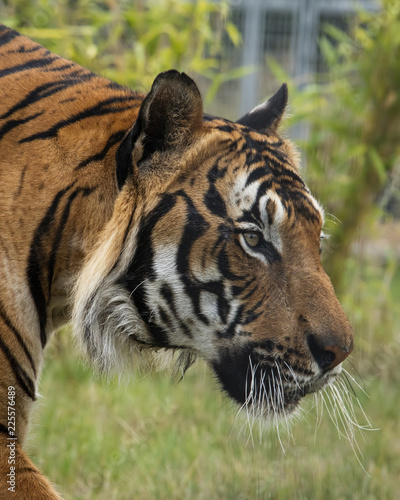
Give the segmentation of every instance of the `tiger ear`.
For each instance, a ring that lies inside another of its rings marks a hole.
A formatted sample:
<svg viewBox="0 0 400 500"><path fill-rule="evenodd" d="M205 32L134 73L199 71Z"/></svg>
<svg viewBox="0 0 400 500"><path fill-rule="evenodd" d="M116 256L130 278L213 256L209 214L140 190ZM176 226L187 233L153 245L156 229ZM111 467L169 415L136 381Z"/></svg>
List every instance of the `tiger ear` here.
<svg viewBox="0 0 400 500"><path fill-rule="evenodd" d="M162 150L181 145L194 131L202 126L203 116L203 109L201 95L194 81L184 73L180 73L174 69L160 74L156 78L149 93L142 104L138 117L139 125L144 136L144 156L148 155L157 150Z"/></svg>
<svg viewBox="0 0 400 500"><path fill-rule="evenodd" d="M151 169L151 162L147 161L157 152L161 153L173 149L183 148L188 145L194 133L202 128L203 118L203 108L201 96L197 86L193 80L184 73L180 73L174 69L160 74L154 80L151 90L142 103L136 123L129 133L122 142L117 152L117 175L118 187L121 188L127 177L132 166L132 161L137 164L139 171L146 171Z"/></svg>
<svg viewBox="0 0 400 500"><path fill-rule="evenodd" d="M287 104L288 98L288 89L285 82L274 95L266 102L256 107L251 111L239 119L236 123L247 126L261 132L271 131L275 133L279 125Z"/></svg>

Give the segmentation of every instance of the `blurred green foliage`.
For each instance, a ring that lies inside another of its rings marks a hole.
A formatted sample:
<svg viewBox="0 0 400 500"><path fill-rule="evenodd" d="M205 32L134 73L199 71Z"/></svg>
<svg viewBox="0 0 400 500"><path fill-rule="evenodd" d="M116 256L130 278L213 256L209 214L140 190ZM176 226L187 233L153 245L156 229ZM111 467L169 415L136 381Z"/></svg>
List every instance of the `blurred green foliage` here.
<svg viewBox="0 0 400 500"><path fill-rule="evenodd" d="M158 73L173 68L187 72L196 77L203 77L209 90L205 98L206 103L211 100L222 82L240 77L247 72L246 68L229 68L223 56L223 40L229 39L234 46L240 45L241 39L239 31L229 19L228 1L196 0L192 1L172 0L106 0L102 1L84 0L0 0L1 18L2 22L39 42L51 51L70 59L95 72L139 91L147 92Z"/></svg>
<svg viewBox="0 0 400 500"><path fill-rule="evenodd" d="M306 167L304 174L311 191L319 197L326 210L325 230L330 239L323 245L324 265L357 331L357 343L370 351L377 347L371 340L389 341L396 332L396 314L398 310L398 299L393 298L392 281L398 267L398 255L389 249L374 256L367 252L365 242L371 244L382 221L388 218L383 209L384 190L393 187L392 182L400 173L400 41L400 3L395 0L384 0L380 12L360 12L355 20L350 33L346 34L331 25L326 27L327 36L320 43L329 71L316 82L298 89L294 81L290 84L291 104L295 114L289 121L293 124L305 121L309 128L306 140L300 143ZM288 78L276 62L271 61L274 72L281 81Z"/></svg>

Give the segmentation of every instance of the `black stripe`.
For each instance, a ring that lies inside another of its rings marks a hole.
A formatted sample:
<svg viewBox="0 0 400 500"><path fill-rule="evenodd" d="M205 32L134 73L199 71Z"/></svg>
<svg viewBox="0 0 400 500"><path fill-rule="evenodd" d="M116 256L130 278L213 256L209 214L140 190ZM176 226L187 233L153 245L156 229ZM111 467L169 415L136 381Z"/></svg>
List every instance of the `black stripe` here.
<svg viewBox="0 0 400 500"><path fill-rule="evenodd" d="M133 210L131 214L130 219L125 230L124 236L122 242L121 248L123 248L125 245L128 235L129 234L132 222L135 211Z"/></svg>
<svg viewBox="0 0 400 500"><path fill-rule="evenodd" d="M222 322L225 324L227 324L228 317L231 307L230 303L228 302L223 293L223 287L221 287L222 293L218 293L217 303L218 313L220 317Z"/></svg>
<svg viewBox="0 0 400 500"><path fill-rule="evenodd" d="M272 263L281 261L281 256L272 243L268 241L263 240L261 244L255 248L253 249L257 252L261 252L260 253L265 256L269 263Z"/></svg>
<svg viewBox="0 0 400 500"><path fill-rule="evenodd" d="M2 424L0 422L0 433L3 433L9 435L8 428Z"/></svg>
<svg viewBox="0 0 400 500"><path fill-rule="evenodd" d="M124 248L128 235L130 231L132 222L134 215L134 209L130 215L130 219L125 230L124 236L121 245L121 249L123 249ZM123 252L123 250L119 253L119 255L112 268L110 272L110 274L117 268L120 262Z"/></svg>
<svg viewBox="0 0 400 500"><path fill-rule="evenodd" d="M41 281L42 271L42 267L44 260L42 244L43 237L48 234L51 227L54 221L54 217L63 196L72 188L76 181L58 192L43 218L35 231L31 245L28 261L27 276L31 294L38 312L40 327L40 335L42 347L44 347L46 343L45 327L46 321L46 301Z"/></svg>
<svg viewBox="0 0 400 500"><path fill-rule="evenodd" d="M222 322L227 323L229 313L231 305L225 296L225 288L221 280L202 283L198 283L190 278L191 274L189 259L192 247L196 240L201 237L208 228L208 224L200 214L195 207L192 200L183 192L178 192L178 194L185 198L188 208L186 223L178 249L177 262L177 268L181 280L185 287L185 292L190 299L192 303L194 311L198 319L207 325L209 324L209 319L200 311L200 295L202 291L207 291L217 296L217 302L218 312ZM220 234L218 240L218 244L222 244L222 248L218 253L218 267L220 271L225 272L227 279L231 278L236 281L242 277L231 274L228 265L224 262L221 270L221 261L226 254L225 249L225 242L229 238L231 233L227 225L221 224L219 227ZM220 177L223 177L224 171L219 170ZM215 244L213 251L218 247Z"/></svg>
<svg viewBox="0 0 400 500"><path fill-rule="evenodd" d="M72 102L76 101L76 97L73 97L69 98L63 99L59 101L59 104L62 104L68 102Z"/></svg>
<svg viewBox="0 0 400 500"><path fill-rule="evenodd" d="M283 150L281 147L284 144L281 142L277 143L271 144L270 143L266 143L263 148L263 151L267 152L270 156L273 156L275 161L283 167L287 166L285 165L290 165L289 159L287 155Z"/></svg>
<svg viewBox="0 0 400 500"><path fill-rule="evenodd" d="M92 162L100 161L103 160L107 153L111 148L113 146L122 140L125 135L126 131L120 131L111 135L103 149L99 152L95 154L80 162L75 168L76 171L81 169L81 168L85 167Z"/></svg>
<svg viewBox="0 0 400 500"><path fill-rule="evenodd" d="M230 239L235 231L236 230L232 227L232 223L231 225L226 225L228 224L221 223L218 227L218 237L213 246L211 253L212 256L215 256L221 244L223 244ZM203 268L205 267L204 260L207 256L208 258L207 252L203 257L202 262L203 260ZM210 251L209 247L208 249L204 249L204 250L209 252Z"/></svg>
<svg viewBox="0 0 400 500"><path fill-rule="evenodd" d="M139 120L137 120L133 126L123 139L116 152L116 173L118 189L121 190L132 169L132 151L134 144L140 135L141 131Z"/></svg>
<svg viewBox="0 0 400 500"><path fill-rule="evenodd" d="M261 169L263 166L264 168L264 172L268 174L268 168L266 164L265 166L265 159L261 151L254 149L245 149L246 159L246 165L250 167L254 167L258 164L262 165Z"/></svg>
<svg viewBox="0 0 400 500"><path fill-rule="evenodd" d="M45 72L56 72L65 70L70 68L76 66L76 64L72 62L67 62L69 63L63 64L63 65L48 69L45 70Z"/></svg>
<svg viewBox="0 0 400 500"><path fill-rule="evenodd" d="M229 123L226 119L225 121L224 119L225 123L224 125L217 125L216 129L217 128L220 131L229 132L227 133L232 133L235 129L234 125Z"/></svg>
<svg viewBox="0 0 400 500"><path fill-rule="evenodd" d="M128 222L121 245L121 249L123 249L125 245L128 235L130 231L132 222L134 215L134 210L133 210L130 216L129 222ZM122 256L122 250L119 254L119 255L110 272L111 273L117 268L120 262L120 260Z"/></svg>
<svg viewBox="0 0 400 500"><path fill-rule="evenodd" d="M260 222L260 221L256 219L256 217L252 214L251 210L245 210L241 213L243 214L237 219L237 222L243 222L251 224L254 224L255 220L256 222ZM235 231L238 233L243 233L243 230L241 229Z"/></svg>
<svg viewBox="0 0 400 500"><path fill-rule="evenodd" d="M28 116L22 119L16 120L8 120L0 129L0 141L5 135L5 134L9 132L18 126L27 123L32 120L41 115L45 112L42 111Z"/></svg>
<svg viewBox="0 0 400 500"><path fill-rule="evenodd" d="M263 227L264 223L260 211L259 201L262 196L266 195L267 191L272 188L272 180L273 179L269 178L268 179L264 181L259 185L255 199L253 204L251 208L251 213L254 219L256 219Z"/></svg>
<svg viewBox="0 0 400 500"><path fill-rule="evenodd" d="M242 285L232 285L231 289L231 293L236 297L242 294L255 282L257 278L255 277L252 278L248 280L244 280L244 284ZM238 247L242 248L240 243L238 243ZM243 302L245 298L242 298ZM252 294L251 292L250 297ZM247 299L247 294L246 297Z"/></svg>
<svg viewBox="0 0 400 500"><path fill-rule="evenodd" d="M95 105L67 118L69 119L62 120L46 130L26 137L18 141L21 143L29 142L40 139L42 140L55 137L60 129L64 127L72 124L81 120L96 116L99 116L111 113L118 113L132 108L132 106L118 107L112 107L113 104L134 100L136 96L132 95L130 96L126 96L110 98L100 102Z"/></svg>
<svg viewBox="0 0 400 500"><path fill-rule="evenodd" d="M20 34L19 33L15 31L10 29L3 25L0 25L0 46L5 45L14 39L20 36Z"/></svg>
<svg viewBox="0 0 400 500"><path fill-rule="evenodd" d="M283 188L278 188L276 192L285 203L286 210L288 209L289 203L293 204L296 211L296 215L300 215L304 217L307 221L317 222L321 220L321 215L315 207L309 198L306 192L295 189L288 190Z"/></svg>
<svg viewBox="0 0 400 500"><path fill-rule="evenodd" d="M11 352L8 347L0 336L0 347L3 351L7 359L17 381L20 386L28 396L28 397L34 401L36 400L35 393L35 388L34 383L20 365L17 360Z"/></svg>
<svg viewBox="0 0 400 500"><path fill-rule="evenodd" d="M268 169L264 166L255 169L250 173L246 181L245 187L259 180L269 174L270 174L270 170Z"/></svg>
<svg viewBox="0 0 400 500"><path fill-rule="evenodd" d="M58 56L53 55L50 57L30 60L27 62L20 64L7 68L0 70L0 78L13 74L24 71L31 70L48 66L54 62L55 60L59 59Z"/></svg>
<svg viewBox="0 0 400 500"><path fill-rule="evenodd" d="M228 255L225 248L225 244L220 250L218 254L218 269L222 274L225 278L231 281L237 281L243 279L243 280L247 277L242 275L233 273L230 268Z"/></svg>
<svg viewBox="0 0 400 500"><path fill-rule="evenodd" d="M256 311L263 307L263 305L262 301L258 301L256 305L251 309L248 311L246 311L246 315L245 319L242 320L241 324L243 325L247 325L253 322L261 316L263 312L263 309L258 312Z"/></svg>
<svg viewBox="0 0 400 500"><path fill-rule="evenodd" d="M259 186L256 197L255 204L259 205L259 198L265 195L269 189L270 190L272 188L272 184L273 180L270 178L268 178L268 179L262 182Z"/></svg>
<svg viewBox="0 0 400 500"><path fill-rule="evenodd" d="M48 296L50 297L55 265L58 251L61 241L64 229L68 221L70 210L72 203L78 194L82 193L84 197L91 194L95 190L89 188L78 188L70 194L67 202L65 206L54 238L48 266Z"/></svg>
<svg viewBox="0 0 400 500"><path fill-rule="evenodd" d="M259 291L257 284L245 295L245 296L240 299L243 301L243 302L251 298L252 298L253 295Z"/></svg>
<svg viewBox="0 0 400 500"><path fill-rule="evenodd" d="M89 73L80 79L70 78L53 82L49 82L44 84L37 87L31 91L21 100L16 104L10 108L7 112L0 116L0 118L4 119L8 117L15 112L24 108L56 93L60 92L73 85L77 83L91 79L93 75Z"/></svg>
<svg viewBox="0 0 400 500"><path fill-rule="evenodd" d="M27 49L25 46L22 45L15 49L7 51L7 54L16 53L22 53L26 54L34 52L44 48L40 45Z"/></svg>
<svg viewBox="0 0 400 500"><path fill-rule="evenodd" d="M161 322L165 324L169 330L172 330L173 326L172 322L166 311L161 307L158 307L157 311L160 317L161 321ZM166 334L165 337L165 341L163 341L167 344L168 342L168 338Z"/></svg>
<svg viewBox="0 0 400 500"><path fill-rule="evenodd" d="M260 152L262 152L267 149L268 151L268 142L267 144L265 135L262 135L258 133L256 135L249 130L248 133L244 133L244 139L246 146L245 146L247 150L252 150Z"/></svg>
<svg viewBox="0 0 400 500"><path fill-rule="evenodd" d="M185 226L179 243L176 261L177 270L181 280L185 288L185 292L190 299L197 318L205 324L209 324L209 320L202 312L200 308L200 293L207 288L207 284L211 288L210 292L220 294L224 291L220 286L219 282L211 282L218 287L214 288L211 284L197 283L189 277L192 275L189 262L191 250L194 244L208 229L209 225L202 215L199 213L192 200L184 191L178 191L176 194L182 197L185 201L187 205L187 210Z"/></svg>
<svg viewBox="0 0 400 500"><path fill-rule="evenodd" d="M90 72L84 68L81 67L76 64L74 64L71 66L76 68L75 70L65 74L65 77L76 79L82 79L82 82L87 76L89 79L89 74L91 79L92 78L100 78L95 74ZM50 70L45 70L48 71L52 71Z"/></svg>
<svg viewBox="0 0 400 500"><path fill-rule="evenodd" d="M274 161L270 159L270 164L272 172L277 179L278 179L280 183L284 183L290 185L294 185L294 183L301 185L297 187L305 188L305 184L304 182L297 173L293 172L290 168L286 168L281 165L274 163Z"/></svg>
<svg viewBox="0 0 400 500"><path fill-rule="evenodd" d="M222 218L227 218L227 212L224 200L222 198L215 185L215 182L219 179L223 178L227 172L227 168L221 169L221 171L218 167L218 163L215 163L209 172L207 176L209 183L209 188L204 197L204 202L210 212Z"/></svg>
<svg viewBox="0 0 400 500"><path fill-rule="evenodd" d="M131 298L143 320L145 321L154 340L155 345L163 347L168 346L168 338L163 329L154 324L149 322L151 317L151 313L146 303L144 290L142 284L144 280L150 279L154 279L153 260L152 234L156 224L176 205L176 195L168 194L162 197L161 201L157 205L140 224L136 251L125 275L119 279L119 284L127 288L131 295Z"/></svg>
<svg viewBox="0 0 400 500"><path fill-rule="evenodd" d="M235 315L235 316L228 326L225 330L221 332L220 330L217 335L221 338L230 338L234 336L236 332L235 332L237 325L241 324L241 317L243 312L244 306L242 305L237 308Z"/></svg>
<svg viewBox="0 0 400 500"><path fill-rule="evenodd" d="M0 317L8 328L13 332L24 352L30 363L32 369L36 378L36 370L33 359L30 352L27 347L19 332L13 324L10 319L6 313L2 304L0 304Z"/></svg>
<svg viewBox="0 0 400 500"><path fill-rule="evenodd" d="M188 327L179 316L178 312L176 308L174 295L172 289L168 284L164 283L161 288L161 294L164 299L168 305L168 306L171 311L173 316L178 323L184 334L191 338L192 335Z"/></svg>

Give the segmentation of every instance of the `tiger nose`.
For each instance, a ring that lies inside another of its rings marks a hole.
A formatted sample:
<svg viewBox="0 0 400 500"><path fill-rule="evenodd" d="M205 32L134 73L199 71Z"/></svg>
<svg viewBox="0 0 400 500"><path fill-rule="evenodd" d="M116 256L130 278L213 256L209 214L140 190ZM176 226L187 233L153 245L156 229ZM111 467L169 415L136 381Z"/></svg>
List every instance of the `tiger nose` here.
<svg viewBox="0 0 400 500"><path fill-rule="evenodd" d="M336 344L324 345L324 341L316 338L316 336L309 334L307 337L307 343L312 355L320 368L325 372L333 369L345 360L353 350L353 345L348 348L342 348Z"/></svg>

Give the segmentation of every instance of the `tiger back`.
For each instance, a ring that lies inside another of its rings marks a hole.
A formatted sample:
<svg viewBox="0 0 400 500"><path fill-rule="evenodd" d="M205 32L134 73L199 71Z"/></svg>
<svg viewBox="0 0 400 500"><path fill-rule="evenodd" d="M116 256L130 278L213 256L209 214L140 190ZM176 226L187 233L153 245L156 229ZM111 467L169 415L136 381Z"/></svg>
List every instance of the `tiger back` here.
<svg viewBox="0 0 400 500"><path fill-rule="evenodd" d="M300 177L297 155L291 143L276 133L288 99L285 85L268 101L235 122L203 114L202 100L196 84L186 75L173 70L158 75L147 97L111 82L55 55L17 32L0 26L0 324L0 498L56 499L61 497L22 451L32 406L35 400L44 350L53 332L72 319L73 331L88 359L103 373L134 369L139 357L159 350L176 351L184 370L199 356L207 361L228 396L260 418L281 419L293 413L304 396L334 381L353 346L352 330L320 261L320 239L324 213ZM15 491L7 480L10 466L14 467ZM10 444L13 448L13 464L8 464ZM14 404L6 404L12 392Z"/></svg>

